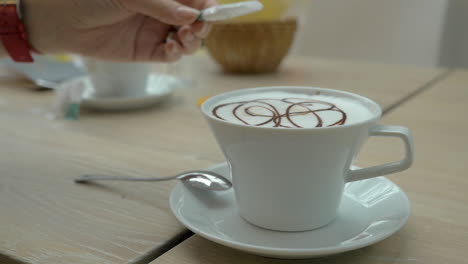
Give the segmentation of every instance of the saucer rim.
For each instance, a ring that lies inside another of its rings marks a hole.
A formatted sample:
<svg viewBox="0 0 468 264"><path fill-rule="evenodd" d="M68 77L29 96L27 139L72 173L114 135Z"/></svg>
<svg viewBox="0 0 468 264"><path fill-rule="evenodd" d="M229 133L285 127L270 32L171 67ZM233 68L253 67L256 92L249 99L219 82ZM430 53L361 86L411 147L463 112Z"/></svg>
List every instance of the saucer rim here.
<svg viewBox="0 0 468 264"><path fill-rule="evenodd" d="M278 256L285 257L289 256L295 258L306 257L323 256L346 252L365 247L379 242L389 237L401 229L407 222L411 213L411 205L407 195L396 183L385 177L382 176L376 177L389 182L397 188L404 199L402 204L404 204L406 208L406 213L398 225L385 235L378 236L373 239L370 239L363 242L356 242L350 245L346 246L314 247L316 248L284 248L260 246L229 240L224 240L213 235L207 234L191 224L178 214L174 203L176 198L174 197L176 188L180 185L183 189L184 187L182 183L177 183L172 190L169 200L171 211L172 209L173 214L179 222L194 233L219 244L232 248L260 255L270 256ZM219 167L227 166L226 161L209 167L205 170L212 170ZM248 223L256 228L262 228ZM269 230L273 232L283 232L281 231ZM296 232L285 232L286 233L298 233ZM302 232L309 232L314 230L308 231L301 231ZM359 168L357 166L352 167Z"/></svg>

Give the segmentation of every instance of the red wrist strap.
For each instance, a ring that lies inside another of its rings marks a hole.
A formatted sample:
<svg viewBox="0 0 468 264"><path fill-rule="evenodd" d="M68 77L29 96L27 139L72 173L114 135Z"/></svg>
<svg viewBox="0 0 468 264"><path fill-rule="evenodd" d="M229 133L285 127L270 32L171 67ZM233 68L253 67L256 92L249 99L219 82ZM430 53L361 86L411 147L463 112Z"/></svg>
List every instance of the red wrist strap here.
<svg viewBox="0 0 468 264"><path fill-rule="evenodd" d="M31 48L29 43L27 39L27 36L24 25L18 15L17 10L18 7L17 4L9 4L14 1L10 1L0 0L0 38L6 51L7 51L13 60L17 62L33 62L33 58L31 55ZM1 4L6 2L7 4Z"/></svg>

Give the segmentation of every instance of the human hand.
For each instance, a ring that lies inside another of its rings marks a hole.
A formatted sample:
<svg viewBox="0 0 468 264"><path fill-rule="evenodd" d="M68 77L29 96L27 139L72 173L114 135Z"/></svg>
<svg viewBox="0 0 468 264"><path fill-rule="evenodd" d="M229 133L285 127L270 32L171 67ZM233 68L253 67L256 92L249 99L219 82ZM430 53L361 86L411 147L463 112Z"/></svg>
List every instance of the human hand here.
<svg viewBox="0 0 468 264"><path fill-rule="evenodd" d="M22 0L24 20L31 44L34 48L43 53L70 53L110 60L127 61L153 61L168 62L178 60L182 55L194 53L200 46L202 39L207 36L211 25L207 23L196 21L200 10L216 4L215 0L53 0ZM173 34L171 38L168 39L169 34Z"/></svg>

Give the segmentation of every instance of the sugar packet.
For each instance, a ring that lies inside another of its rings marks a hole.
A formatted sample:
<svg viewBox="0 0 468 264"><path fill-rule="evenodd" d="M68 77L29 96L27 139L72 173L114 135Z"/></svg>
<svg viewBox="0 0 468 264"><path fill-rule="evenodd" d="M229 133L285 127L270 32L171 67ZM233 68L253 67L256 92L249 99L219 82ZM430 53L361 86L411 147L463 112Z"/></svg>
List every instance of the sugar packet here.
<svg viewBox="0 0 468 264"><path fill-rule="evenodd" d="M236 3L220 5L215 6L202 10L198 19L198 20L203 21L207 21L211 22L225 20L240 16L246 15L252 13L257 12L263 9L263 4L257 1L245 1Z"/></svg>

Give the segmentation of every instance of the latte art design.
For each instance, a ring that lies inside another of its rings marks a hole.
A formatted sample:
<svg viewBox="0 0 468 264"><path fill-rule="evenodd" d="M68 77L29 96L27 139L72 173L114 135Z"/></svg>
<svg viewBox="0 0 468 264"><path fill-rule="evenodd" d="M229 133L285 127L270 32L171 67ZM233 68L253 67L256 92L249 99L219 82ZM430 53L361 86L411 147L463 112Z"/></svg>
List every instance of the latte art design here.
<svg viewBox="0 0 468 264"><path fill-rule="evenodd" d="M266 98L225 103L218 105L212 109L212 115L217 118L225 121L235 119L246 125L253 126L277 127L284 128L295 128L328 127L344 125L347 119L347 114L341 109L334 104L328 102L317 100L302 98L297 98L267 99Z"/></svg>

